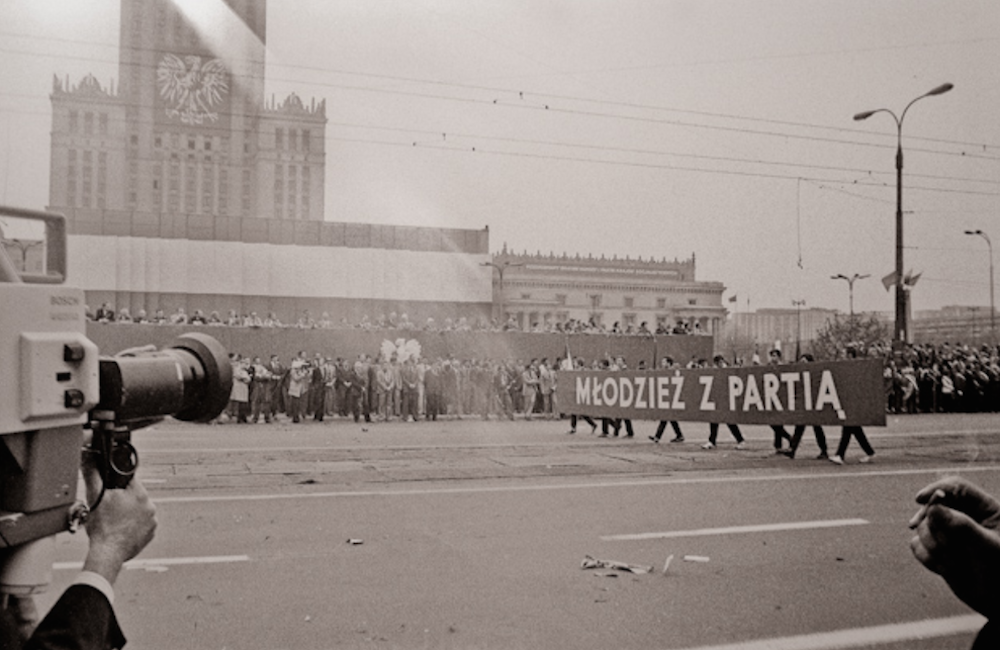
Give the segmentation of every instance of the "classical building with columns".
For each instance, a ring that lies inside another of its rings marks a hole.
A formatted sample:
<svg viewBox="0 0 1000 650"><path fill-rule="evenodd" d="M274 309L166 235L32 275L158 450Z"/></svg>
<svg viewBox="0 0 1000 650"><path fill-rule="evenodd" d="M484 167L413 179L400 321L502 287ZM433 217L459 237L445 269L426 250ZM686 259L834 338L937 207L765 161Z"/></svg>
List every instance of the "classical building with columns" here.
<svg viewBox="0 0 1000 650"><path fill-rule="evenodd" d="M811 343L836 315L836 310L814 307L800 309L788 308L764 308L748 313L744 312L736 313L726 327L726 336L735 339L739 339L743 344L753 345L762 356L770 349L776 345L780 346L787 361L798 344L803 351L807 351Z"/></svg>
<svg viewBox="0 0 1000 650"><path fill-rule="evenodd" d="M714 334L720 331L727 312L722 303L723 283L698 281L695 274L695 255L686 260L657 260L626 257L600 257L560 254L516 254L505 247L493 256L494 276L494 306L514 318L520 329L529 330L536 326L573 320L592 322L610 329L617 323L621 329L639 328L643 322L653 332L661 325L671 329L680 324L695 332Z"/></svg>

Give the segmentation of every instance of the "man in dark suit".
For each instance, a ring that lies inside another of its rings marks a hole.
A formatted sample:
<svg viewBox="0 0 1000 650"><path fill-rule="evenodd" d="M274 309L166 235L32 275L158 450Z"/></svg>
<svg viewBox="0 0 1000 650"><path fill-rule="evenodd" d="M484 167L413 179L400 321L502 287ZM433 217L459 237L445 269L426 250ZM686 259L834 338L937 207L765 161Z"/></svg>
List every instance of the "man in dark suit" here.
<svg viewBox="0 0 1000 650"><path fill-rule="evenodd" d="M154 537L156 525L156 510L140 481L134 478L126 488L106 491L98 507L90 515L86 525L89 547L82 571L35 629L24 645L24 650L51 650L67 648L103 650L123 647L126 641L113 611L114 592L112 586L124 563L138 555ZM0 641L8 642L15 637L12 626L29 629L34 620L25 620L24 614L33 615L33 604L29 600L10 597L8 605L1 628ZM88 472L88 493L93 493L92 488L97 472ZM92 500L97 498L94 493L89 495Z"/></svg>

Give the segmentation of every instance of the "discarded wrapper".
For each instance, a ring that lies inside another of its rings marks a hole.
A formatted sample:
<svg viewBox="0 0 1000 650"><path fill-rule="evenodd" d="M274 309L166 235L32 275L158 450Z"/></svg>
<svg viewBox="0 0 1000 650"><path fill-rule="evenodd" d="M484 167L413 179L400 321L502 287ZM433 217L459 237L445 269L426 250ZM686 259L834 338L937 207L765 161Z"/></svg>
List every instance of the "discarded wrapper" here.
<svg viewBox="0 0 1000 650"><path fill-rule="evenodd" d="M604 568L629 572L637 574L643 574L652 572L653 567L649 566L626 564L628 563L597 559L587 555L581 564L582 569Z"/></svg>
<svg viewBox="0 0 1000 650"><path fill-rule="evenodd" d="M683 560L689 562L697 562L706 563L710 561L710 558L706 556L692 555L684 555Z"/></svg>
<svg viewBox="0 0 1000 650"><path fill-rule="evenodd" d="M363 540L351 538L347 540L347 543L351 545L359 545L363 544Z"/></svg>

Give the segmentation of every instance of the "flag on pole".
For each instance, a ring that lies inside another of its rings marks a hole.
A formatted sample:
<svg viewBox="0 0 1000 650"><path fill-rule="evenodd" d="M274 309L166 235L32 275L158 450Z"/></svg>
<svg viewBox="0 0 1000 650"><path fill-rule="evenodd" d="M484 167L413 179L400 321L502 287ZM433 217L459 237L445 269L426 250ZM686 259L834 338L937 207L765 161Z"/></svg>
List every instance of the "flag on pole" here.
<svg viewBox="0 0 1000 650"><path fill-rule="evenodd" d="M737 295L734 294L734 295L729 298L728 301L728 302L732 303L736 303L737 301Z"/></svg>
<svg viewBox="0 0 1000 650"><path fill-rule="evenodd" d="M565 358L563 364L563 370L571 370L574 368L574 364L573 359L571 354L568 339L568 335L565 339Z"/></svg>
<svg viewBox="0 0 1000 650"><path fill-rule="evenodd" d="M904 278L904 282L903 283L905 287L911 287L915 286L917 282L922 275L922 272L918 273L914 275L912 271L908 272Z"/></svg>
<svg viewBox="0 0 1000 650"><path fill-rule="evenodd" d="M894 271L887 275L882 278L882 283L886 291L889 291L890 287L894 285L896 281L896 272Z"/></svg>

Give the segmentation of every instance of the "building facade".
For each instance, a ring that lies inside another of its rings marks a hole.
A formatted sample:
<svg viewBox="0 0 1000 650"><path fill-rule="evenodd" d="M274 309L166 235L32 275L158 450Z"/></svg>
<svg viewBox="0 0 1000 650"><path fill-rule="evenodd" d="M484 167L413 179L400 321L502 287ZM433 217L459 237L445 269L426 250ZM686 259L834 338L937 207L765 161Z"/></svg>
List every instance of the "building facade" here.
<svg viewBox="0 0 1000 650"><path fill-rule="evenodd" d="M280 101L264 98L267 0L180 3L169 0L120 0L119 81L103 85L91 74L76 82L57 78L53 81L49 209L68 217L69 282L84 289L90 306L105 304L132 312L163 310L275 313L283 322L295 321L307 308L316 319L326 312L335 323L406 313L410 319L489 319L491 299L488 230L424 228L327 221L325 212L326 100L304 102L294 93Z"/></svg>
<svg viewBox="0 0 1000 650"><path fill-rule="evenodd" d="M946 342L966 344L976 346L997 344L997 316L995 312L991 313L989 306L946 306L939 310L929 311L918 311L910 322L912 331L911 336L916 343L924 343L941 344Z"/></svg>
<svg viewBox="0 0 1000 650"><path fill-rule="evenodd" d="M502 311L514 319L519 329L528 330L573 320L597 325L609 330L617 326L621 331L636 330L644 323L649 330L682 328L693 333L716 334L725 321L726 311L720 299L725 288L721 283L696 281L694 254L689 260L659 261L630 258L532 254L514 254L505 247L493 256L494 276L494 300L498 317Z"/></svg>
<svg viewBox="0 0 1000 650"><path fill-rule="evenodd" d="M74 84L68 79L54 78L49 208L69 215L71 230L75 221L93 219L93 211L120 210L158 214L212 215L321 221L324 217L325 144L325 101L305 103L294 93L279 103L264 100L264 74L266 35L266 0L227 0L228 13L222 18L185 14L170 0L123 0L121 4L119 82L105 87L91 74Z"/></svg>
<svg viewBox="0 0 1000 650"><path fill-rule="evenodd" d="M489 318L491 299L489 270L481 264L489 259L489 230L426 228L354 223L178 215L143 222L144 213L106 212L104 221L86 221L86 229L68 237L69 281L84 290L89 305L95 308L106 302L118 309L126 306L133 315L143 310L150 315L161 308L167 315L181 307L190 315L194 311L264 315L273 311L282 322L294 322L307 309L317 320L325 311L333 322L354 325L394 313L407 315L412 323L464 318L471 322Z"/></svg>
<svg viewBox="0 0 1000 650"><path fill-rule="evenodd" d="M723 338L717 342L717 348L725 354L749 360L756 353L766 360L766 352L775 346L781 349L786 360L791 360L797 348L802 352L809 351L811 342L816 338L818 333L839 313L835 310L814 307L801 309L789 308L766 308L751 312L736 312L725 326Z"/></svg>

